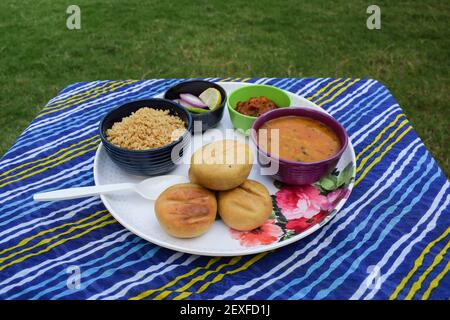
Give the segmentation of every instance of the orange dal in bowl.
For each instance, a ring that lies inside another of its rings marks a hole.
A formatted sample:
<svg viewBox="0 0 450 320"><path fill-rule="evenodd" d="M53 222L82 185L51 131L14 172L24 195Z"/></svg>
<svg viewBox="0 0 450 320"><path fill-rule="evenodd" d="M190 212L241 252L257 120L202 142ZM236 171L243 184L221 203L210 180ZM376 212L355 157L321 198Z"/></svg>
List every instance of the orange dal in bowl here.
<svg viewBox="0 0 450 320"><path fill-rule="evenodd" d="M341 144L340 140L334 131L321 122L310 118L297 116L286 116L267 121L258 129L258 143L260 147L271 155L285 160L297 162L316 162L328 159L337 153L341 149ZM279 130L277 135L274 130Z"/></svg>

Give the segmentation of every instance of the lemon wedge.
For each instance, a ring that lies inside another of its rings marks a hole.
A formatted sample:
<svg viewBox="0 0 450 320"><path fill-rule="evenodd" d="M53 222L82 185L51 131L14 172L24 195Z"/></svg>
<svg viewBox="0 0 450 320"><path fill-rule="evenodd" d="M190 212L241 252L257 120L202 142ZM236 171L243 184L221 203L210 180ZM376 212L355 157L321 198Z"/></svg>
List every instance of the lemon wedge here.
<svg viewBox="0 0 450 320"><path fill-rule="evenodd" d="M211 87L202 92L199 96L200 99L212 110L219 106L221 104L222 100L221 94L220 91L215 88Z"/></svg>

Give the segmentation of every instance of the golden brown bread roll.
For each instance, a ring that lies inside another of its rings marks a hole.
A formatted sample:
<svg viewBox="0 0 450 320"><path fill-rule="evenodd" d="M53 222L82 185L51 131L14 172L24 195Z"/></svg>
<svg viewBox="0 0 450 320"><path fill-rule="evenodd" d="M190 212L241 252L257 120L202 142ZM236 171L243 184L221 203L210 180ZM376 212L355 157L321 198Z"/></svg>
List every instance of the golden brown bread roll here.
<svg viewBox="0 0 450 320"><path fill-rule="evenodd" d="M160 224L167 233L175 237L182 238L190 238L199 236L207 231L215 221L217 210L217 202L214 193L198 185L189 183L179 184L170 187L160 194L155 204L155 210L157 218Z"/></svg>
<svg viewBox="0 0 450 320"><path fill-rule="evenodd" d="M219 192L218 199L218 212L225 224L234 229L242 231L249 231L261 226L270 217L272 210L272 201L269 192L265 186L253 180L246 180L245 182L236 188L231 190Z"/></svg>
<svg viewBox="0 0 450 320"><path fill-rule="evenodd" d="M189 168L188 172L188 176L191 183L198 184L199 184L198 180L197 180L192 172L191 168Z"/></svg>
<svg viewBox="0 0 450 320"><path fill-rule="evenodd" d="M199 149L192 155L189 173L190 180L203 186L210 189L219 191L232 189L243 183L248 176L251 170L253 161L253 157L249 147L247 144L234 140L221 140L206 145Z"/></svg>

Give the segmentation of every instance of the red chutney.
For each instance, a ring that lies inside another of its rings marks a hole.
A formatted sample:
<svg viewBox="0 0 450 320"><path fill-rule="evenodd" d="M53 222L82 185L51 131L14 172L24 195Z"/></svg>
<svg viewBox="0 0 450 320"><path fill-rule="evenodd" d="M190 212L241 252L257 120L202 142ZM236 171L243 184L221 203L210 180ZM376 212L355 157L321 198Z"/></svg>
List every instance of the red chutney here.
<svg viewBox="0 0 450 320"><path fill-rule="evenodd" d="M242 114L249 116L257 117L265 113L279 107L271 100L264 96L260 97L254 97L242 102L240 100L237 104L235 110Z"/></svg>

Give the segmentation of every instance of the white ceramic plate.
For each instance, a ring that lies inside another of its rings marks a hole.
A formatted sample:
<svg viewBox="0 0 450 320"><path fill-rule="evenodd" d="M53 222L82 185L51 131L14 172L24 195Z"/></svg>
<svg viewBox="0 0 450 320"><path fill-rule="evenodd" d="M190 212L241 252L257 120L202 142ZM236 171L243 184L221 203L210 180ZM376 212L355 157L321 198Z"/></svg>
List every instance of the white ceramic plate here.
<svg viewBox="0 0 450 320"><path fill-rule="evenodd" d="M351 141L343 154L336 168L335 177L340 171L339 181L345 170L347 178L345 185L331 192L322 188L310 186L291 187L283 186L268 177L259 175L259 166L255 163L249 177L264 184L273 196L274 208L274 213L272 217L261 229L245 233L235 231L230 229L222 221L217 220L209 231L200 237L189 239L179 239L170 236L162 230L155 216L154 209L154 202L143 198L133 192L123 192L119 194L102 195L101 199L106 207L116 220L133 233L144 239L161 246L174 250L193 254L213 256L231 256L253 254L281 247L302 239L320 228L332 218L344 205L353 187L356 159ZM94 171L95 185L127 182L137 183L146 178L128 174L112 162L101 144L95 154ZM203 134L203 142L200 136L195 136L189 149L184 155L185 159L171 174L187 175L189 165L184 163L188 163L192 153L203 144L210 143L218 138L218 130L209 130ZM302 97L289 93L292 99L292 106L306 107L326 112L318 106ZM217 128L221 132L233 128L226 109L223 118ZM232 82L219 82L229 95L234 89L250 84ZM306 205L309 213L321 211L312 218L299 218ZM233 137L244 141L248 139L236 131L232 131Z"/></svg>

